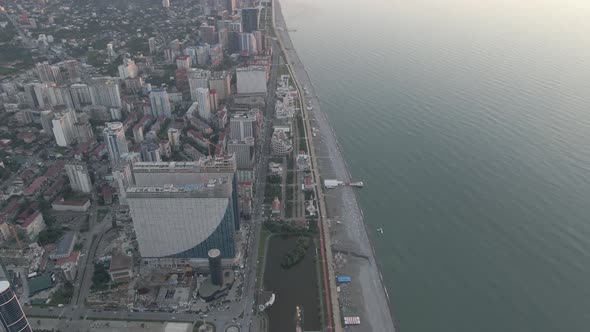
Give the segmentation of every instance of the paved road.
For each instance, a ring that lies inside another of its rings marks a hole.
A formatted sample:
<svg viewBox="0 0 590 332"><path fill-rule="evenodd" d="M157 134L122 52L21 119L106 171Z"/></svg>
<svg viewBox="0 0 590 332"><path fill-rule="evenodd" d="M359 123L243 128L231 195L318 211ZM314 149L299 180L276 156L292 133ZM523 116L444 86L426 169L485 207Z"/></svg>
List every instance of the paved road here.
<svg viewBox="0 0 590 332"><path fill-rule="evenodd" d="M100 208L93 205L89 218L89 226L90 230L86 235L83 252L86 253L80 260L80 268L78 274L77 283L72 297L73 305L78 306L84 306L84 300L89 294L92 281L92 276L94 272L94 258L96 254L96 251L104 233L111 227L111 223L105 221L97 222L98 211L102 209L111 209L109 208Z"/></svg>
<svg viewBox="0 0 590 332"><path fill-rule="evenodd" d="M244 286L246 298L254 300L257 296L256 281L256 277L257 265L263 262L257 262L257 257L261 227L263 223L263 218L262 214L263 210L264 196L268 166L268 158L270 151L270 140L272 132L272 119L274 116L274 108L276 99L275 94L277 83L277 71L279 58L278 45L273 41L272 45L273 51L271 71L264 117L264 131L261 136L260 151L259 158L255 168L256 180L256 191L253 203L252 224L251 234L248 245L248 257L245 264L248 268ZM252 311L246 311L245 317L252 317ZM244 331L250 331L249 327Z"/></svg>

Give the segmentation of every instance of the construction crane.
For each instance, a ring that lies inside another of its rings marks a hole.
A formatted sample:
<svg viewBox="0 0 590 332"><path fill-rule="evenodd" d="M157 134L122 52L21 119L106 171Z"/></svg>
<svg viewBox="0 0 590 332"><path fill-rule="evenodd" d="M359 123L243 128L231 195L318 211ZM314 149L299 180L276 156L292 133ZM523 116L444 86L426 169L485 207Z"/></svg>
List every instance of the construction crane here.
<svg viewBox="0 0 590 332"><path fill-rule="evenodd" d="M12 233L15 238L19 249L22 249L22 243L18 235L18 231L15 225L11 224L9 227Z"/></svg>

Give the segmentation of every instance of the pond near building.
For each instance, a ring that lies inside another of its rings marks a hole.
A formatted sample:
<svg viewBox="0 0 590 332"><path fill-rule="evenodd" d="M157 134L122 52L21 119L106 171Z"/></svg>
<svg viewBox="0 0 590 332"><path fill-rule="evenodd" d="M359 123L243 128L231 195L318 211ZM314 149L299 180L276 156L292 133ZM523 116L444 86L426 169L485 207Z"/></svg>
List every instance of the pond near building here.
<svg viewBox="0 0 590 332"><path fill-rule="evenodd" d="M264 289L275 293L276 301L266 312L269 318L269 331L295 331L295 306L302 306L304 311L304 330L320 330L320 311L319 306L315 254L316 250L314 245L310 246L304 259L294 266L286 270L281 267L280 263L283 256L290 250L295 247L296 237L273 236L269 240L264 277Z"/></svg>

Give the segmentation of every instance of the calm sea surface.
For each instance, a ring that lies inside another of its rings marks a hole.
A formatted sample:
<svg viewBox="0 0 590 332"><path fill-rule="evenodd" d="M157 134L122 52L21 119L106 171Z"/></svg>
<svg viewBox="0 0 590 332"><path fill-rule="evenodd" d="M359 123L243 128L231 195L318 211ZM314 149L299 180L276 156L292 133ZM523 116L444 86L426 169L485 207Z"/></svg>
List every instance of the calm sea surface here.
<svg viewBox="0 0 590 332"><path fill-rule="evenodd" d="M288 25L293 29L292 39L316 86L324 111L328 112L354 177L365 182L360 197L399 325L402 331L456 331L590 331L590 36L590 1L518 0L479 1L465 0L281 0ZM383 226L383 236L373 230Z"/></svg>

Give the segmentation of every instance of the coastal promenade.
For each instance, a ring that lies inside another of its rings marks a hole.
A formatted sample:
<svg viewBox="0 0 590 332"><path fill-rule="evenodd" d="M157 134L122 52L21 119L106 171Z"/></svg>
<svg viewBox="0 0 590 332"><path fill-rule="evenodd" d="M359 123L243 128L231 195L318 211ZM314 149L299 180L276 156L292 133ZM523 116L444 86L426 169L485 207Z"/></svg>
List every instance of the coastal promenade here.
<svg viewBox="0 0 590 332"><path fill-rule="evenodd" d="M292 44L279 1L273 1L273 20L276 35L301 98L302 114L311 157L315 180L318 186L318 199L320 207L322 236L324 241L328 284L333 321L333 331L342 331L342 316L360 316L361 325L346 327L351 331L396 331L389 305L387 289L385 289L364 222L362 211L352 188L341 187L325 193L321 189L321 179L335 178L344 181L352 180L335 135L326 114L322 110L311 81ZM350 275L354 279L347 287L346 298L340 297L336 290L335 273ZM318 139L312 139L315 129L318 133ZM307 110L308 105L312 111Z"/></svg>

